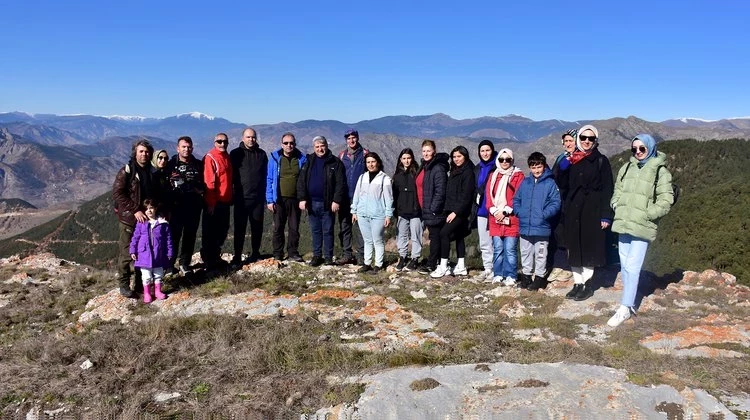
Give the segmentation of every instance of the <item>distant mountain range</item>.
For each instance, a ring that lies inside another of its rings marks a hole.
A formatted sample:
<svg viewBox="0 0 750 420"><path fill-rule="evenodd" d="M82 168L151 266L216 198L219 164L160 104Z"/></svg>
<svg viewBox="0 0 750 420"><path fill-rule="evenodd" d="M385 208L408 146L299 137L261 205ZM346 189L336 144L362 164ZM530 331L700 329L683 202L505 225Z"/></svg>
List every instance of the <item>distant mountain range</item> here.
<svg viewBox="0 0 750 420"><path fill-rule="evenodd" d="M237 147L242 130L248 125L196 112L164 118L131 116L58 115L12 112L0 114L0 198L21 198L41 207L65 201L85 201L110 188L115 171L128 160L133 141L140 137L148 138L157 149L165 148L173 155L177 137L188 135L194 139L196 156L200 156L211 147L215 133L225 132L230 136L231 148ZM659 141L690 138L701 140L739 138L750 138L750 118L736 118L713 121L685 118L652 123L633 116L594 121L533 120L517 115L456 119L442 113L425 116L389 116L350 124L334 120L311 120L253 125L259 134L261 147L270 152L278 148L281 135L288 131L296 135L300 149L309 153L312 138L317 135L326 135L334 153L344 147L343 133L351 126L359 131L363 144L370 150L381 154L388 172L392 172L397 155L402 148L411 147L419 157L420 142L425 138L436 139L441 151L448 151L457 144L466 145L473 154L480 139L491 139L499 147L510 147L515 153L517 162L523 162L531 151L542 151L551 161L560 151L560 135L569 129L591 122L600 130L600 149L606 154L615 154L629 147L629 140L638 133L651 133Z"/></svg>

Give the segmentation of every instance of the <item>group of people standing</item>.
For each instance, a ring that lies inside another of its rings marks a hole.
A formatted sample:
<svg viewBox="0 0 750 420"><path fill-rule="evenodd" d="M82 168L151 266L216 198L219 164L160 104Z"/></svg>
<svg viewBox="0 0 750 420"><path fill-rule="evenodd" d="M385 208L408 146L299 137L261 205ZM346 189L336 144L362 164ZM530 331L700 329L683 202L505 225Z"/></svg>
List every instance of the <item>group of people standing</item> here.
<svg viewBox="0 0 750 420"><path fill-rule="evenodd" d="M474 164L466 147L458 145L448 154L438 152L434 140L422 141L420 161L409 147L400 151L393 178L385 173L381 156L362 147L357 130L349 129L344 135L348 147L335 157L323 135L313 138L313 153L305 155L297 148L294 133L282 134L280 148L268 155L259 146L254 128L244 129L240 145L228 154L229 137L224 133L216 134L213 148L199 161L193 154L192 140L187 135L178 139L177 153L170 159L166 149L155 153L146 139L134 143L131 159L117 174L112 192L120 224L120 291L125 297L137 296L130 286L130 262L135 259L136 286L143 285L145 301L151 301L150 291L153 284L156 299L165 298L160 285L165 271L189 272L198 225L202 214L202 238L201 257L208 270L224 265L219 253L228 233L230 208L234 205L234 256L230 264L236 266L259 259L265 210L273 213L273 257L303 262L298 246L301 212L307 212L312 235L312 266L327 264L360 264L359 272L376 272L384 268L385 231L395 215L399 259L395 269L417 271L433 278L467 275L465 239L474 228L478 231L483 270L480 275L485 281L535 290L545 288L557 248L566 249L575 284L565 297L582 301L594 295L593 268L606 264L605 237L609 228L620 234L619 249L624 287L622 303L609 323L617 326L633 314L639 274L649 242L655 238L657 220L668 212L672 203L671 174L664 167L665 158L650 135L637 135L632 141L633 156L614 181L609 161L598 149L598 130L589 124L562 135L563 151L550 169L543 154L535 151L528 158L528 177L516 164L511 149L496 150L492 142L484 139L477 147L478 164ZM334 225L337 220L343 255L334 261ZM428 230L430 242L428 258L421 259L423 228ZM251 252L247 261L242 258L248 222L250 226ZM450 247L455 242L457 262L449 265ZM519 245L522 270L517 269Z"/></svg>

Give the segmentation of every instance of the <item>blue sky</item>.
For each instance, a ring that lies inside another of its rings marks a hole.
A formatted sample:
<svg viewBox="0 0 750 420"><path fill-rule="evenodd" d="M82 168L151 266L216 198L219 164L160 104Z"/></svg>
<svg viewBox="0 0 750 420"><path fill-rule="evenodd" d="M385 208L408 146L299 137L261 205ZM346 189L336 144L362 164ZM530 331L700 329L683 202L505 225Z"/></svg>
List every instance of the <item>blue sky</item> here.
<svg viewBox="0 0 750 420"><path fill-rule="evenodd" d="M724 118L750 115L750 1L677 1L516 2L494 1L335 1L299 2L37 1L4 1L0 10L0 111L23 111L31 113L166 116L195 111L252 124L311 119L332 119L349 122L391 115L423 115L442 112L457 118L519 114L535 119L597 119L634 115L654 122L676 117Z"/></svg>

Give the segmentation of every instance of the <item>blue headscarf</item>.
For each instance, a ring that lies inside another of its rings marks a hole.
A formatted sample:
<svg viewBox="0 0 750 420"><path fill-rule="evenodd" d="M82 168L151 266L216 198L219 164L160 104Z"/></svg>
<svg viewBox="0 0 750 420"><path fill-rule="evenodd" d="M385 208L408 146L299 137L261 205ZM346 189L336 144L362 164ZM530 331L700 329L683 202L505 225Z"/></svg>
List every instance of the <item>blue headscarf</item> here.
<svg viewBox="0 0 750 420"><path fill-rule="evenodd" d="M648 154L646 157L639 161L639 167L645 165L648 160L653 157L656 156L657 152L656 142L652 136L648 134L639 134L635 136L631 142L631 148L634 141L639 140L643 143L648 150Z"/></svg>

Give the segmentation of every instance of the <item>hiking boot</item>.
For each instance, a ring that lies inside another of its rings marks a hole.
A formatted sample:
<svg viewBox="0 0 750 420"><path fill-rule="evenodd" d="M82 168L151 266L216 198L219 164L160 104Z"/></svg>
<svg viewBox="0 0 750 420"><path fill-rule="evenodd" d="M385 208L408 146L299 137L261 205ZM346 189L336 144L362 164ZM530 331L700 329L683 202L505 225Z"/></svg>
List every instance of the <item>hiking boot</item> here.
<svg viewBox="0 0 750 420"><path fill-rule="evenodd" d="M322 265L325 261L322 256L313 256L309 263L308 264L313 267L318 267Z"/></svg>
<svg viewBox="0 0 750 420"><path fill-rule="evenodd" d="M528 289L531 284L531 281L530 276L522 273L519 274L518 283L518 287L524 289Z"/></svg>
<svg viewBox="0 0 750 420"><path fill-rule="evenodd" d="M583 286L580 290L573 298L576 301L582 301L586 300L594 295L594 290L588 283L583 285Z"/></svg>
<svg viewBox="0 0 750 420"><path fill-rule="evenodd" d="M136 293L128 286L121 286L119 290L119 293L124 297L132 299L136 299L137 297Z"/></svg>
<svg viewBox="0 0 750 420"><path fill-rule="evenodd" d="M381 271L383 270L383 268L379 266L372 266L372 271L371 269L370 274L376 274Z"/></svg>
<svg viewBox="0 0 750 420"><path fill-rule="evenodd" d="M242 260L241 259L233 258L230 263L230 269L235 270L242 268L243 264Z"/></svg>
<svg viewBox="0 0 750 420"><path fill-rule="evenodd" d="M431 273L431 272L435 270L435 267L431 266L428 262L422 262L424 263L419 266L418 265L417 272L420 274L426 275Z"/></svg>
<svg viewBox="0 0 750 420"><path fill-rule="evenodd" d="M356 271L359 273L365 273L371 271L372 271L373 268L369 265L363 265Z"/></svg>
<svg viewBox="0 0 750 420"><path fill-rule="evenodd" d="M406 267L407 263L406 261L406 257L401 257L398 262L395 268L397 272L398 271L401 271Z"/></svg>
<svg viewBox="0 0 750 420"><path fill-rule="evenodd" d="M259 261L261 258L261 254L258 252L253 252L249 258L248 261L248 263L253 263Z"/></svg>
<svg viewBox="0 0 750 420"><path fill-rule="evenodd" d="M297 262L304 262L303 258L301 256L297 255L293 255L293 256L288 257L288 261Z"/></svg>
<svg viewBox="0 0 750 420"><path fill-rule="evenodd" d="M333 266L337 265L333 260L332 258L328 258L324 259L324 265L329 266Z"/></svg>
<svg viewBox="0 0 750 420"><path fill-rule="evenodd" d="M186 265L180 265L179 267L179 271L182 276L185 276L192 272L192 270Z"/></svg>
<svg viewBox="0 0 750 420"><path fill-rule="evenodd" d="M417 271L418 269L419 264L418 263L418 259L410 259L404 268L403 271Z"/></svg>
<svg viewBox="0 0 750 420"><path fill-rule="evenodd" d="M574 298L580 291L583 287L583 284L574 284L573 288L565 295L566 300L567 299L574 299Z"/></svg>
<svg viewBox="0 0 750 420"><path fill-rule="evenodd" d="M624 322L631 317L631 308L630 308L621 304L615 313L606 323L611 327L616 327L620 325Z"/></svg>
<svg viewBox="0 0 750 420"><path fill-rule="evenodd" d="M545 289L548 283L547 280L548 279L544 276L535 276L533 281L527 288L527 290L531 291L535 291L541 289Z"/></svg>
<svg viewBox="0 0 750 420"><path fill-rule="evenodd" d="M353 264L351 265L357 264L357 259L352 256L346 256L342 258L337 260L336 265L346 265Z"/></svg>

